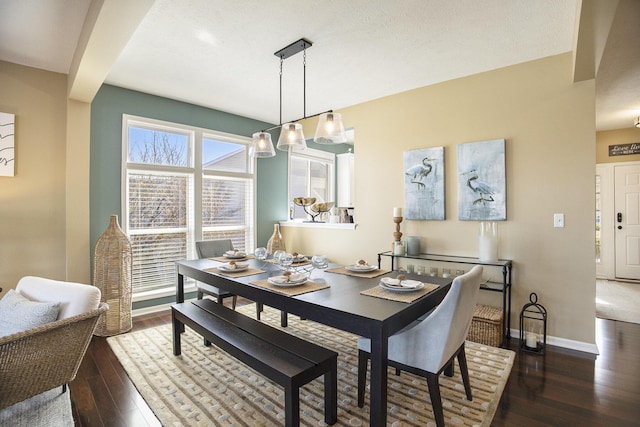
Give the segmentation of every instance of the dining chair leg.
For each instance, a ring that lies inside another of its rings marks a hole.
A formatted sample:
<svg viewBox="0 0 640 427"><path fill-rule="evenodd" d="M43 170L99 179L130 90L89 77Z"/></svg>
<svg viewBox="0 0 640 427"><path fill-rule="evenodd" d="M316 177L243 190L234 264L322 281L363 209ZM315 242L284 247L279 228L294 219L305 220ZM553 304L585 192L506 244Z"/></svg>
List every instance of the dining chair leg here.
<svg viewBox="0 0 640 427"><path fill-rule="evenodd" d="M203 292L199 290L197 292L197 299L200 300L203 298Z"/></svg>
<svg viewBox="0 0 640 427"><path fill-rule="evenodd" d="M359 349L358 358L358 389L357 391L358 407L362 408L364 405L364 400L366 384L366 377L368 366L369 357L369 353Z"/></svg>
<svg viewBox="0 0 640 427"><path fill-rule="evenodd" d="M432 405L432 408L437 427L445 427L443 411L442 403L439 386L439 375L432 373L427 373L426 377L431 401Z"/></svg>
<svg viewBox="0 0 640 427"><path fill-rule="evenodd" d="M232 298L232 309L235 310L236 310L237 300L237 295L233 295Z"/></svg>
<svg viewBox="0 0 640 427"><path fill-rule="evenodd" d="M448 377L453 377L454 375L454 362L455 358L452 358L451 360L446 366L444 370L444 374Z"/></svg>
<svg viewBox="0 0 640 427"><path fill-rule="evenodd" d="M261 316L261 312L263 311L263 304L258 302L257 304L256 302L256 319L259 320L260 320Z"/></svg>
<svg viewBox="0 0 640 427"><path fill-rule="evenodd" d="M467 363L465 350L464 347L464 342L459 351L457 356L463 381L466 394L468 400L472 402L472 393L471 389L469 376Z"/></svg>

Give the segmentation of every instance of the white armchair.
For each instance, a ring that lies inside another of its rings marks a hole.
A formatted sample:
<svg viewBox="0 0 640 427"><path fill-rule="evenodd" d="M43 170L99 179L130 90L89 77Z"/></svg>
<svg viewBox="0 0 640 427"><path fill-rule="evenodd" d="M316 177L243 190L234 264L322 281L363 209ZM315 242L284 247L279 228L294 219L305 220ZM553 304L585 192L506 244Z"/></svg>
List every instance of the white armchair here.
<svg viewBox="0 0 640 427"><path fill-rule="evenodd" d="M479 264L466 274L455 278L447 295L426 319L414 322L389 338L388 364L399 370L403 370L426 378L437 427L444 427L444 418L439 387L439 375L449 367L451 376L453 360L457 357L460 367L467 398L471 401L472 397L464 348L464 344L472 319L482 276L483 268ZM358 341L359 356L358 377L358 406L363 407L367 367L370 356L370 339L360 337Z"/></svg>
<svg viewBox="0 0 640 427"><path fill-rule="evenodd" d="M66 385L74 379L87 348L100 315L107 311L108 305L100 302L100 290L96 287L88 285L28 276L20 279L15 291L33 302L60 302L57 320L41 325L0 337L0 409L4 408L59 386L63 386L62 392L66 391Z"/></svg>

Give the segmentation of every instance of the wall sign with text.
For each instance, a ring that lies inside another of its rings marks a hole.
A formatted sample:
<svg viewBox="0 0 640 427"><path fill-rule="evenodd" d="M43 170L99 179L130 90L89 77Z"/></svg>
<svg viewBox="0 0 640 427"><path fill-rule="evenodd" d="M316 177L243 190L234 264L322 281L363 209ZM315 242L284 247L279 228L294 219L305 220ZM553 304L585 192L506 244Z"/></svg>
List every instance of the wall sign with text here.
<svg viewBox="0 0 640 427"><path fill-rule="evenodd" d="M609 156L630 155L636 154L640 154L640 143L628 143L630 144L625 144L609 145Z"/></svg>
<svg viewBox="0 0 640 427"><path fill-rule="evenodd" d="M14 176L14 158L15 116L14 114L4 113L0 112L0 176Z"/></svg>

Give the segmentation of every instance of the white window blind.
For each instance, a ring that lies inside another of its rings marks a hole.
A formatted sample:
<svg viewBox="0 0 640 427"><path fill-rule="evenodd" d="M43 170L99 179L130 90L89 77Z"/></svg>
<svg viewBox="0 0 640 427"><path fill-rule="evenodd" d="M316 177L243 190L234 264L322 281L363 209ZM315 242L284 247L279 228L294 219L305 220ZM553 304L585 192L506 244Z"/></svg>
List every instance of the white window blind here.
<svg viewBox="0 0 640 427"><path fill-rule="evenodd" d="M253 249L255 232L254 207L255 202L253 164L248 154L249 138L124 115L123 172L125 185L123 189L123 228L132 242L133 258L133 294L141 299L154 297L156 293L175 289L175 261L195 258L195 241L223 238L231 238L236 248L246 250Z"/></svg>

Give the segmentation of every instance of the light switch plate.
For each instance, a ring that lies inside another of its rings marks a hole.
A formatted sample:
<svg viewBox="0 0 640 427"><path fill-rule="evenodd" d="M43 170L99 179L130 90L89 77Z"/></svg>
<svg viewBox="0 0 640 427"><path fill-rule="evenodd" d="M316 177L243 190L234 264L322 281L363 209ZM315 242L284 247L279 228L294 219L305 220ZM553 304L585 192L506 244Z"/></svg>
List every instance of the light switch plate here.
<svg viewBox="0 0 640 427"><path fill-rule="evenodd" d="M560 213L555 213L554 216L554 227L557 228L563 228L564 226L564 214Z"/></svg>

